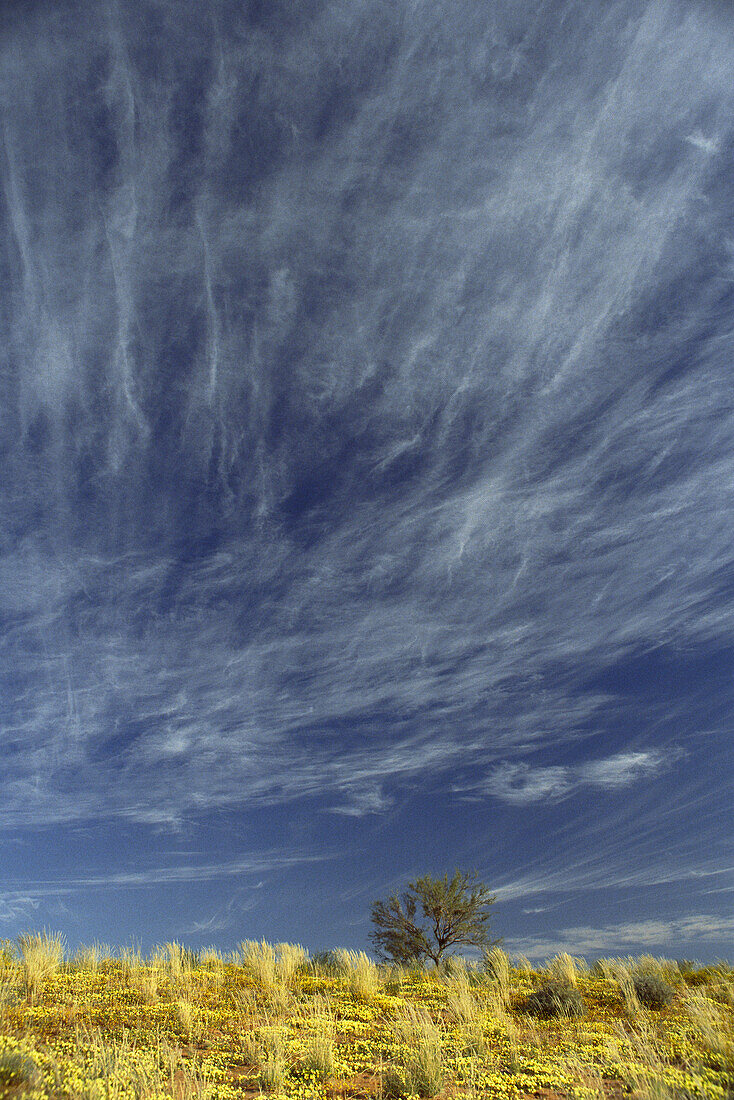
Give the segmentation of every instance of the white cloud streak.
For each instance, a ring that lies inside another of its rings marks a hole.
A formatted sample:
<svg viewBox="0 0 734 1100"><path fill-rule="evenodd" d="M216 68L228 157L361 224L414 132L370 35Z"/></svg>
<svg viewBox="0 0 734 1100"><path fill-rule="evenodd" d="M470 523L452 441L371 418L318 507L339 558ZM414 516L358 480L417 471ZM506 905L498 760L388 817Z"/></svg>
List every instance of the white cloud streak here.
<svg viewBox="0 0 734 1100"><path fill-rule="evenodd" d="M589 956L651 950L666 950L679 951L681 945L705 948L709 942L725 940L734 935L734 918L713 914L694 914L677 919L653 919L612 924L598 928L583 926L562 929L549 935L509 939L504 945L509 952L522 953L532 959L546 959L562 951Z"/></svg>
<svg viewBox="0 0 734 1100"><path fill-rule="evenodd" d="M18 891L12 889L13 883L8 881L2 895L14 903L23 903L31 899L97 889L155 888L182 883L196 883L282 870L304 864L322 861L329 857L322 855L295 854L249 857L206 864L166 866L141 870L76 877L70 876L60 880L24 880L22 888L25 896L21 897ZM252 888L256 889L263 885L261 881Z"/></svg>
<svg viewBox="0 0 734 1100"><path fill-rule="evenodd" d="M610 757L572 766L533 767L527 764L506 762L493 769L479 789L506 802L519 805L536 802L561 799L584 787L613 791L630 786L641 779L655 775L665 764L659 752L623 752Z"/></svg>
<svg viewBox="0 0 734 1100"><path fill-rule="evenodd" d="M280 41L263 29L220 36L172 4L137 5L158 23L155 72L145 68L142 27L133 12L90 19L83 29L18 23L2 45L4 264L10 288L3 352L6 541L0 549L0 662L9 671L3 713L0 824L8 828L123 815L151 825L218 808L311 799L341 815L383 812L420 776L450 777L461 767L484 777L484 794L519 805L629 787L663 773L699 719L694 706L676 740L658 730L676 713L674 699L627 700L588 681L630 654L734 642L734 605L725 590L731 562L734 415L730 399L731 337L716 298L730 277L719 154L733 141L734 49L718 15L703 6L613 3L588 23L570 2L528 19L527 5L369 5L347 1L325 7ZM615 726L635 730L621 749L583 764L537 764ZM107 147L65 125L76 90L108 113ZM184 55L202 84L188 90L178 63ZM72 83L81 56L86 85Z"/></svg>

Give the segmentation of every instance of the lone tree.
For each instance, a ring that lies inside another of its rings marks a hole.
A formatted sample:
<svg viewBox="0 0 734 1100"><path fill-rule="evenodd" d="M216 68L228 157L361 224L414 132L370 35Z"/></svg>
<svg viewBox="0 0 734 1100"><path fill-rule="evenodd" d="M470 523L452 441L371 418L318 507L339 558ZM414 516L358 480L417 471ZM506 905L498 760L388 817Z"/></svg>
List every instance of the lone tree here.
<svg viewBox="0 0 734 1100"><path fill-rule="evenodd" d="M381 959L402 964L431 959L437 966L447 951L460 945L482 947L500 943L489 939L489 909L496 899L478 879L477 873L456 870L450 881L446 873L442 879L426 875L409 884L402 895L393 895L386 901L377 901L372 905L371 918L375 927L370 937Z"/></svg>

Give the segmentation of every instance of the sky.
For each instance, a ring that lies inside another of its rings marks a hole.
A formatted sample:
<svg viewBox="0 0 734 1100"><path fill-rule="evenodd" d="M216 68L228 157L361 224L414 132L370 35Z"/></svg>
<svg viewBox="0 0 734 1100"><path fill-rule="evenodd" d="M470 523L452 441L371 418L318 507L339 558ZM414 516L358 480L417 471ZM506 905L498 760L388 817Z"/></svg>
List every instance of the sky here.
<svg viewBox="0 0 734 1100"><path fill-rule="evenodd" d="M16 0L0 13L0 938L38 927L63 932L69 944L178 941L227 949L248 938L367 949L372 905L420 875L474 869L496 894L491 933L526 956L652 954L709 961L734 956L734 746L734 7L717 0L298 0Z"/></svg>

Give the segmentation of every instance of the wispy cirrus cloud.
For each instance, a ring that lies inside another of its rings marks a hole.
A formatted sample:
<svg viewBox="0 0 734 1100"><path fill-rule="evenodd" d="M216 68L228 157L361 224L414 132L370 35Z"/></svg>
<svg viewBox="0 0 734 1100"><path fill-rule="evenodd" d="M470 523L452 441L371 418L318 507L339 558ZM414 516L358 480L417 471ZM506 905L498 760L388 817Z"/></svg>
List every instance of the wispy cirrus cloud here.
<svg viewBox="0 0 734 1100"><path fill-rule="evenodd" d="M618 753L614 756L575 765L543 767L520 763L503 763L494 768L483 782L480 789L493 796L509 803L520 805L541 801L561 799L584 787L615 791L630 786L641 779L652 777L668 764L659 752L651 751Z"/></svg>
<svg viewBox="0 0 734 1100"><path fill-rule="evenodd" d="M524 954L533 959L546 958L562 951L589 955L649 949L676 950L683 944L705 948L708 942L729 938L734 932L734 918L703 913L670 920L658 920L652 919L612 924L597 928L581 926L563 929L550 935L508 939L505 945L508 950Z"/></svg>
<svg viewBox="0 0 734 1100"><path fill-rule="evenodd" d="M247 890L239 889L213 911L186 924L181 929L181 934L202 936L211 935L230 930L238 925L241 921L243 914L257 908L259 897L257 891L261 890L264 884L262 879Z"/></svg>
<svg viewBox="0 0 734 1100"><path fill-rule="evenodd" d="M15 902L36 898L96 889L154 888L181 883L197 883L287 869L298 865L327 860L329 855L298 853L253 856L217 862L154 867L135 871L125 871L79 877L68 876L61 879L36 880L28 879L24 881L23 888L28 897L20 898L11 881L7 882L2 896L10 898Z"/></svg>
<svg viewBox="0 0 734 1100"><path fill-rule="evenodd" d="M0 893L0 923L16 925L26 921L33 916L39 905L38 898L20 893Z"/></svg>
<svg viewBox="0 0 734 1100"><path fill-rule="evenodd" d="M734 277L728 152L734 140L734 37L724 8L616 0L590 18L564 0L529 15L527 5L363 3L265 5L252 19L242 5L180 8L142 2L91 5L83 22L40 2L27 18L10 18L0 49L0 270L6 290L0 325L3 538L0 547L0 826L8 829L119 819L174 831L199 815L307 804L340 820L388 818L420 783L521 807L665 783L678 817L660 816L655 837L700 815L708 795L698 787L685 804L672 798L690 766L709 771L729 745L730 679L711 668L734 644L730 291ZM728 772L718 764L710 780L721 791ZM706 818L712 845L722 826Z"/></svg>

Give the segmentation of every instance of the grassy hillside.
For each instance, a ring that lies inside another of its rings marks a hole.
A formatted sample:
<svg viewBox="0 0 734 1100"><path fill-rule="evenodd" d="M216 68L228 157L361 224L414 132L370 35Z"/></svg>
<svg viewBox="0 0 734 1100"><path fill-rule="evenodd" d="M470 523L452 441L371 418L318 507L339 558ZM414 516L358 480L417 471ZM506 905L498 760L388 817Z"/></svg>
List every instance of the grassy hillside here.
<svg viewBox="0 0 734 1100"><path fill-rule="evenodd" d="M228 957L211 950L195 954L168 943L146 959L131 950L114 953L106 948L85 948L66 960L58 937L29 934L0 950L0 1096L96 1100L172 1096L180 1100L224 1100L268 1094L287 1097L557 1097L734 1097L734 970L725 964L701 969L650 958L601 961L590 971L564 954L537 970L521 960L516 966L496 947L476 966L455 961L440 971L378 967L362 953L336 951L312 960L296 945L245 943Z"/></svg>

